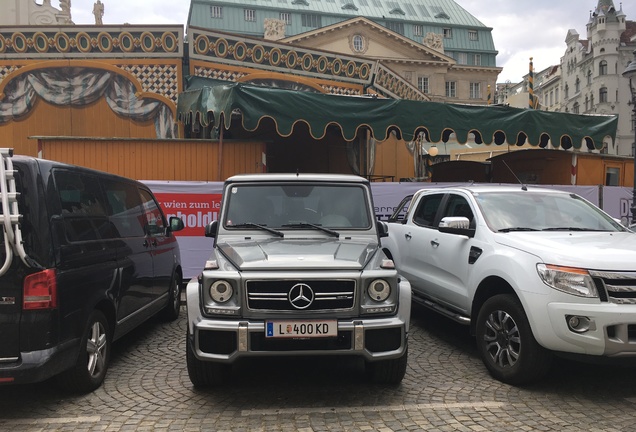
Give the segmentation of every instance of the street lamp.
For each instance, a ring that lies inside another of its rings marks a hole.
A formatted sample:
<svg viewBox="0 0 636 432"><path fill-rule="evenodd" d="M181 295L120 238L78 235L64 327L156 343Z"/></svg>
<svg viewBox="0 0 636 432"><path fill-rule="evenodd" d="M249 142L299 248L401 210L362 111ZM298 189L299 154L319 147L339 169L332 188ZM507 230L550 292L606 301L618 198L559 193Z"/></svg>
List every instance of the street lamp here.
<svg viewBox="0 0 636 432"><path fill-rule="evenodd" d="M632 125L636 120L636 89L632 83L633 80L636 79L636 50L633 51L634 59L630 62L625 70L622 74L625 78L629 79L629 84L631 96L630 104L632 108ZM632 196L631 212L632 216L632 224L636 224L636 127L634 127L635 134L634 141L632 148L634 160L634 178Z"/></svg>

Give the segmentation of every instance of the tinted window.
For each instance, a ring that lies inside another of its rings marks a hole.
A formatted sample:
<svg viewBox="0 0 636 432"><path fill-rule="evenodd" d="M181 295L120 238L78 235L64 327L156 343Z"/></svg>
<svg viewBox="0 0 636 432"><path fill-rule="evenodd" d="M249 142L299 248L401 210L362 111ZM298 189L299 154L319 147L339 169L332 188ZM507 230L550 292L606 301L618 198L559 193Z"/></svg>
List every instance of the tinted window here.
<svg viewBox="0 0 636 432"><path fill-rule="evenodd" d="M63 170L55 170L53 174L61 205L63 222L67 239L72 242L79 241L95 240L105 238L112 238L114 233L108 219L103 198L97 177L76 172Z"/></svg>
<svg viewBox="0 0 636 432"><path fill-rule="evenodd" d="M434 223L436 214L442 200L444 194L434 194L425 196L419 201L418 206L413 216L413 222L418 225L432 227Z"/></svg>
<svg viewBox="0 0 636 432"><path fill-rule="evenodd" d="M475 226L472 223L474 218L473 213L467 200L463 196L459 195L451 194L447 202L445 210L442 217L450 216L451 217L466 217L471 222L471 226Z"/></svg>
<svg viewBox="0 0 636 432"><path fill-rule="evenodd" d="M108 206L108 213L109 219L120 237L139 237L144 236L144 226L142 210L142 202L137 188L133 185L123 182L108 180L103 182Z"/></svg>
<svg viewBox="0 0 636 432"><path fill-rule="evenodd" d="M152 235L165 233L166 224L162 213L158 205L151 194L147 190L140 189L141 196L144 213L144 222L146 225L146 232Z"/></svg>

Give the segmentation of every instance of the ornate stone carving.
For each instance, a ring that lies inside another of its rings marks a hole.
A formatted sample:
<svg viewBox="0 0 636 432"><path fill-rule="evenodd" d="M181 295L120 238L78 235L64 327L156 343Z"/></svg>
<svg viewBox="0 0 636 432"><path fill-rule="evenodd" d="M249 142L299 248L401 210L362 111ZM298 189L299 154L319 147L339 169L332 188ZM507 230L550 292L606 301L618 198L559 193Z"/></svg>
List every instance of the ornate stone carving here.
<svg viewBox="0 0 636 432"><path fill-rule="evenodd" d="M442 35L433 32L429 32L423 39L422 43L426 46L439 52L444 53L444 49Z"/></svg>
<svg viewBox="0 0 636 432"><path fill-rule="evenodd" d="M282 20L268 18L264 20L264 38L267 40L279 40L285 38L285 27L286 23Z"/></svg>

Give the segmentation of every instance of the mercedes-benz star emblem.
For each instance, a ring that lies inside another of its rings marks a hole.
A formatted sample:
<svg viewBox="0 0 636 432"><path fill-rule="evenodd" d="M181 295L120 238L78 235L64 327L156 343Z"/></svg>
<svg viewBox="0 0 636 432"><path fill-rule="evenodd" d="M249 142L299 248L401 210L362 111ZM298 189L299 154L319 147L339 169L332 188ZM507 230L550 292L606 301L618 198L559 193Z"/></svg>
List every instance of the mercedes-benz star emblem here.
<svg viewBox="0 0 636 432"><path fill-rule="evenodd" d="M307 308L313 303L314 299L314 293L312 289L307 285L303 283L298 283L291 288L288 295L288 299L290 303L294 308L302 310Z"/></svg>

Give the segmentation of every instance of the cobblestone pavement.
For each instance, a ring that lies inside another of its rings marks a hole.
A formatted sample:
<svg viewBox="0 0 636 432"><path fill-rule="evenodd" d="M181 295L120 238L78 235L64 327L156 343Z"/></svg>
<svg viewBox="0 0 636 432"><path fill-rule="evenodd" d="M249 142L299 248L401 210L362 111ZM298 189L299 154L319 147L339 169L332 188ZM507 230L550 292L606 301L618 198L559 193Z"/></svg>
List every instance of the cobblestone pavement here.
<svg viewBox="0 0 636 432"><path fill-rule="evenodd" d="M48 383L25 386L0 387L0 431L302 431L412 431L421 430L462 431L636 431L636 367L622 368L557 361L548 379L541 383L522 388L505 385L490 378L478 357L475 346L466 328L419 308L414 308L411 332L407 375L399 387L385 387L366 383L362 363L348 358L332 359L281 358L244 361L233 370L232 384L216 389L194 390L188 378L185 361L185 312L180 320L168 324L153 320L115 344L111 367L103 387L89 395L73 396L61 394Z"/></svg>

